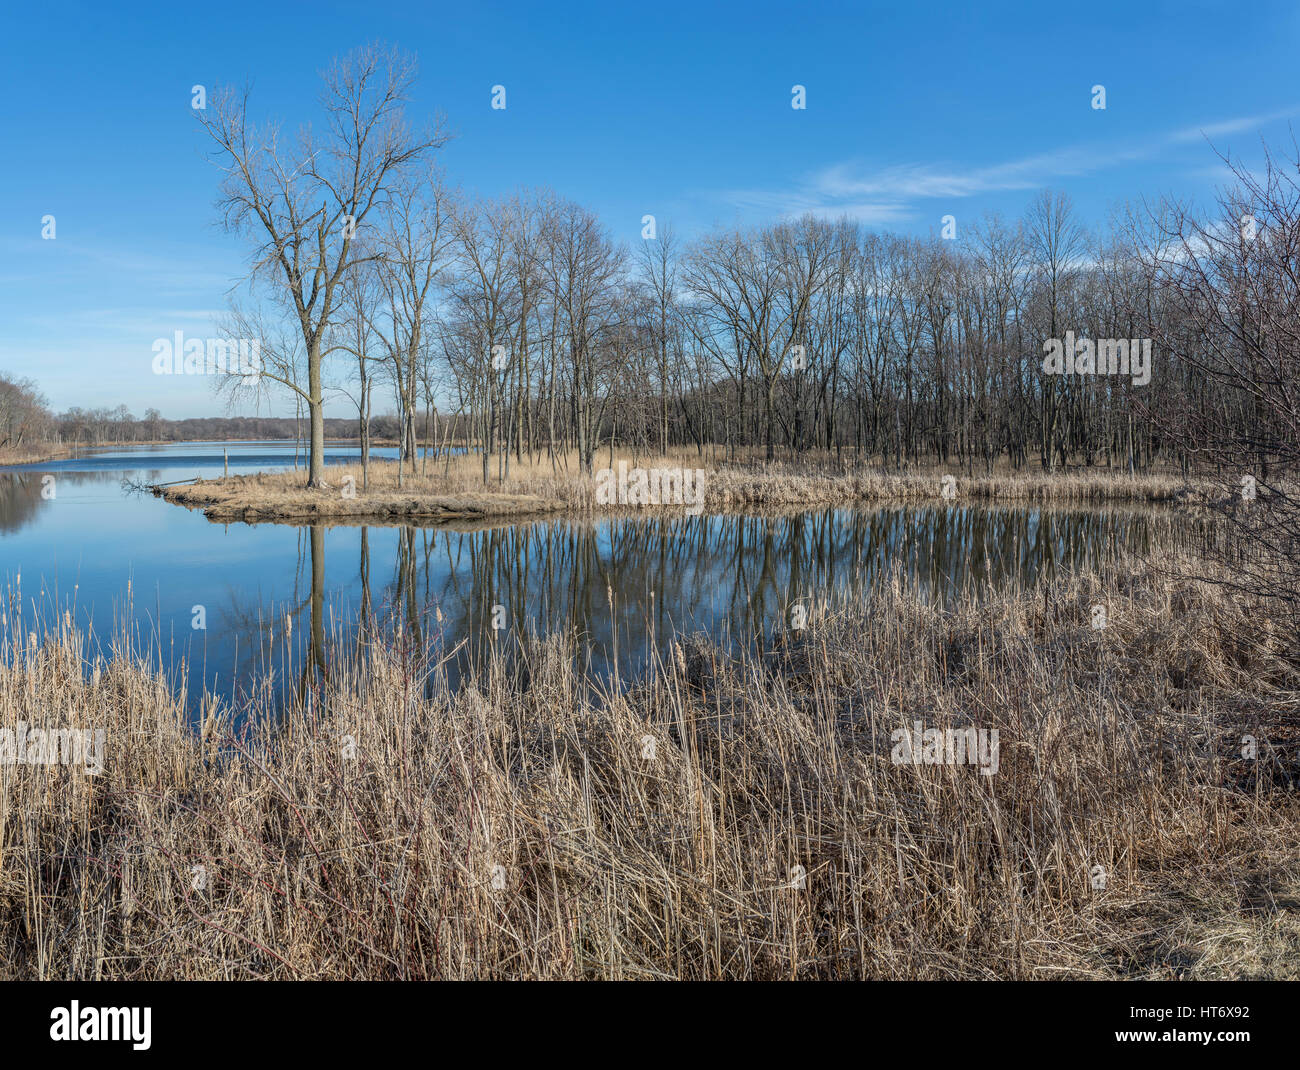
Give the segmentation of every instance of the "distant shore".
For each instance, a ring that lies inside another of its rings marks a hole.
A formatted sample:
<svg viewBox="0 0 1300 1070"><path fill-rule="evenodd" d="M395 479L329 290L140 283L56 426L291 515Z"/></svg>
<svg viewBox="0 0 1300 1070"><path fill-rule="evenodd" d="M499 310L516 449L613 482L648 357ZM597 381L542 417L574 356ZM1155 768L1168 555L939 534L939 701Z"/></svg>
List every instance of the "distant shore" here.
<svg viewBox="0 0 1300 1070"><path fill-rule="evenodd" d="M191 446L199 443L222 447L246 446L252 444L289 447L295 444L293 439L214 438L210 439L144 439L118 443L112 442L64 444L37 442L18 447L0 448L0 468L34 465L94 455L99 453L150 447L176 447ZM326 437L326 447L359 447L361 441L355 437ZM371 449L395 449L398 444L396 440L371 439ZM300 456L305 459L308 451L304 443L297 443Z"/></svg>

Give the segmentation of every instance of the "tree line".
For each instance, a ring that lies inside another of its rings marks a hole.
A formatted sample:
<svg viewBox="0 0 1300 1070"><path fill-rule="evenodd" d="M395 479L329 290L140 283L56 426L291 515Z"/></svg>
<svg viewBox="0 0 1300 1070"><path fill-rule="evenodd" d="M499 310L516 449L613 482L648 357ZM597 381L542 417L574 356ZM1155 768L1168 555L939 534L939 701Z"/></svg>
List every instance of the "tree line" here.
<svg viewBox="0 0 1300 1070"><path fill-rule="evenodd" d="M1044 191L1013 221L994 214L928 239L877 233L847 219L797 218L749 228L724 228L685 243L649 215L633 248L619 243L592 212L545 189L489 199L450 187L435 160L446 139L440 118L416 130L403 113L415 63L401 53L370 46L338 61L325 75L326 135L307 131L292 145L247 118L247 97L225 91L201 117L224 173L220 203L226 225L253 238L247 299L232 306L230 330L261 340L265 369L256 387L233 378L232 391L286 389L312 426L311 481L317 482L327 396L350 398L364 449L370 440L372 407L392 405L405 459L457 440L481 454L483 480L506 475L512 459L575 456L587 472L601 448L722 450L731 459L831 454L904 466L928 460L959 467L1106 465L1130 470L1224 460L1187 434L1192 426L1255 443L1257 459L1279 461L1279 432L1253 382L1205 373L1205 345L1250 344L1282 307L1299 234L1280 197L1288 174L1271 163L1274 187L1237 190L1209 220L1174 202L1117 212L1103 230L1086 228L1063 193ZM1063 339L1102 353L1115 339L1151 353L1148 382L1127 374L1097 374L1094 357L1076 374L1045 374L1044 346ZM1206 234L1240 255L1235 265L1204 263ZM1198 302L1232 308L1212 321Z"/></svg>
<svg viewBox="0 0 1300 1070"><path fill-rule="evenodd" d="M143 416L135 417L126 406L92 408L72 407L60 414L52 411L36 382L0 372L0 450L19 450L39 444L53 443L73 448L150 443L245 440L294 441L304 438L305 420L288 417L254 416L250 417L220 416L177 419L164 418L157 408L147 408ZM331 440L356 439L357 429L355 419L334 417L325 419L325 433ZM396 442L401 424L391 412L374 417L371 430L375 438Z"/></svg>

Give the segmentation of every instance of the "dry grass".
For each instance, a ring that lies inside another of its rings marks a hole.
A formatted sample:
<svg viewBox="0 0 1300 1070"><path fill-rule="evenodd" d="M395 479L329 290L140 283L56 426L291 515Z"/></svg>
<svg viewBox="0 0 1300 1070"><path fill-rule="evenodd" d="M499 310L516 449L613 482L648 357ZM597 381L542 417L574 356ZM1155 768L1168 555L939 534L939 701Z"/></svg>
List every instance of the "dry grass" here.
<svg viewBox="0 0 1300 1070"><path fill-rule="evenodd" d="M44 462L66 458L72 456L72 449L51 444L40 443L17 448L0 448L0 467Z"/></svg>
<svg viewBox="0 0 1300 1070"><path fill-rule="evenodd" d="M174 503L202 509L211 519L244 521L334 519L401 520L484 519L559 511L585 513L608 508L597 503L597 480L579 473L575 457L566 457L557 472L548 461L513 463L508 477L499 481L495 475L485 486L478 456L458 456L449 463L430 463L428 476L405 472L402 488L398 488L396 462L372 461L368 490L363 490L361 465L331 465L327 470L328 488L308 491L302 471L228 477L157 489L156 493ZM1168 474L1130 476L1102 469L1052 474L1036 470L971 477L934 469L897 476L862 467L832 463L714 465L686 450L662 458L616 454L613 467L621 460L643 468L702 468L705 508L915 502L944 500L944 477L951 473L957 500L1063 503L1203 501L1212 491L1207 483L1189 484ZM608 454L599 455L597 466L610 465ZM345 486L355 487L355 497L344 496Z"/></svg>
<svg viewBox="0 0 1300 1070"><path fill-rule="evenodd" d="M234 476L155 488L154 493L176 504L199 508L213 520L273 521L284 520L297 522L322 518L370 520L475 520L544 513L565 508L565 502L551 493L563 480L542 483L530 471L528 480L512 479L501 486L494 482L485 487L480 476L475 476L464 458L458 458L447 472L423 477L406 470L399 488L396 462L372 461L368 485L364 484L362 465L330 465L326 470L327 487L308 489L303 471L293 471Z"/></svg>
<svg viewBox="0 0 1300 1070"><path fill-rule="evenodd" d="M700 640L677 645L653 679L616 696L603 693L575 670L574 652L558 637L526 647L515 670L494 658L454 692L400 636L372 643L364 660L340 657L323 692L277 727L259 703L244 734L230 732L230 710L211 709L196 734L163 679L123 653L84 672L82 637L66 627L40 640L9 618L0 668L0 728L28 724L107 728L108 766L98 778L42 766L0 766L0 971L8 978L819 978L1296 977L1299 959L1296 765L1298 691L1292 640L1251 608L1208 587L1129 566L1098 577L1054 582L1001 601L939 611L895 586L874 605L817 606L807 631L763 655L732 660ZM892 764L890 732L917 719L934 728L969 723L1000 729L1000 770ZM1109 606L1109 628L1093 631L1089 607ZM1244 734L1260 740L1257 760L1239 757ZM793 867L805 869L806 886L790 887ZM1108 877L1102 890L1089 877L1098 864Z"/></svg>

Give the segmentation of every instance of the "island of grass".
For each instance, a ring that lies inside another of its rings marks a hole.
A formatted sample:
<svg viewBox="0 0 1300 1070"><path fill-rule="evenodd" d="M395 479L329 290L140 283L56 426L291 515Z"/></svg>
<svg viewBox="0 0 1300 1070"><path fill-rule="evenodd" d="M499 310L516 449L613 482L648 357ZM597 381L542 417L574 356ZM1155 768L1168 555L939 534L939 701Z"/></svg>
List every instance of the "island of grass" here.
<svg viewBox="0 0 1300 1070"><path fill-rule="evenodd" d="M308 522L329 519L344 522L384 522L476 520L544 514L564 508L563 502L533 494L501 493L479 490L452 490L433 481L407 477L399 488L394 464L389 472L377 474L372 467L370 486L363 491L359 473L353 483L350 470L329 469L330 480L321 488L305 487L300 473L239 475L170 486L155 486L152 493L174 503L201 510L211 520L225 522Z"/></svg>
<svg viewBox="0 0 1300 1070"><path fill-rule="evenodd" d="M819 507L855 504L959 504L965 501L1050 504L1203 503L1221 494L1207 481L1188 482L1172 474L1134 474L1104 467L1063 471L995 469L991 474L971 474L956 465L895 474L879 467L831 462L745 463L721 461L683 451L670 457L600 456L594 474L582 474L574 458L514 461L506 472L483 481L481 457L463 456L399 471L395 461L372 461L364 473L360 464L328 466L325 487L308 488L302 470L234 476L152 487L153 493L175 504L201 509L208 518L222 522L427 522L516 518L560 512L582 514L640 505L715 511L751 507ZM637 472L692 473L686 484L689 500L638 500L618 490L635 481Z"/></svg>

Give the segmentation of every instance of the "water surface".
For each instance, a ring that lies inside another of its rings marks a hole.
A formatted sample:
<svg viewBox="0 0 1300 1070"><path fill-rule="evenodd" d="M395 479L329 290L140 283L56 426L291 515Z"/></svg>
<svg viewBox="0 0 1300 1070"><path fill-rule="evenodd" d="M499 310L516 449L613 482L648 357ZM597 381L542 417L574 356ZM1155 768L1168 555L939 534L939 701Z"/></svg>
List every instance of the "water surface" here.
<svg viewBox="0 0 1300 1070"><path fill-rule="evenodd" d="M189 443L98 452L90 457L0 470L0 609L12 621L70 613L104 640L124 625L168 667L189 658L192 702L199 683L225 696L241 694L257 669L272 669L283 685L295 679L309 639L349 634L364 617L390 627L400 620L406 641L451 650L464 640L477 647L485 637L570 631L596 673L634 675L672 636L701 630L730 644L763 640L787 625L791 614L836 592L865 600L897 574L914 582L920 596L946 602L964 591L985 596L1065 570L1092 569L1124 547L1145 554L1166 545L1187 527L1164 511L951 505L899 508L827 508L798 512L699 515L625 512L594 519L546 518L511 524L376 527L214 524L200 514L127 489L127 483L157 483L216 474L228 453L231 474L292 468L295 447L277 443ZM330 448L329 463L357 460L356 448Z"/></svg>

